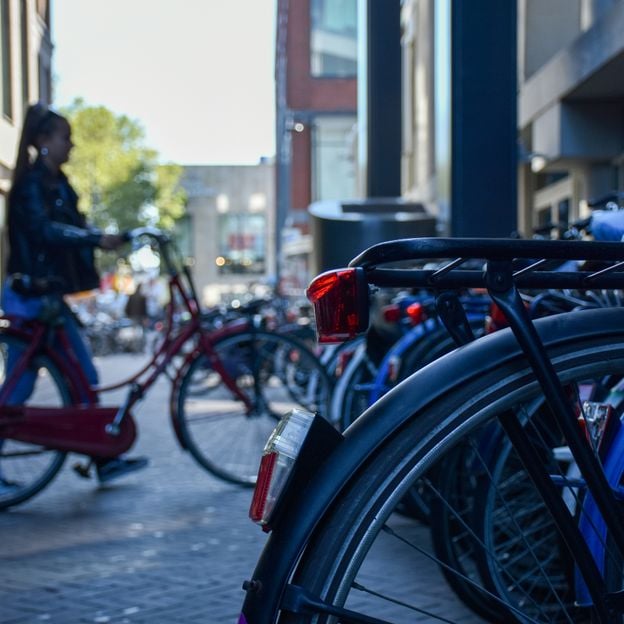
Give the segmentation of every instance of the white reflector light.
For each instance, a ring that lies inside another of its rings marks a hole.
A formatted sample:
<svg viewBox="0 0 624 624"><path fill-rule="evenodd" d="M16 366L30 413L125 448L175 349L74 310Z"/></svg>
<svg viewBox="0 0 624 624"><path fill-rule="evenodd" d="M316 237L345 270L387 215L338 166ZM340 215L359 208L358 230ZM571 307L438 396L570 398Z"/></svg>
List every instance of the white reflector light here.
<svg viewBox="0 0 624 624"><path fill-rule="evenodd" d="M300 409L294 409L281 419L266 443L261 460L259 471L249 515L252 520L264 527L268 524L271 515L287 481L314 418L314 414Z"/></svg>

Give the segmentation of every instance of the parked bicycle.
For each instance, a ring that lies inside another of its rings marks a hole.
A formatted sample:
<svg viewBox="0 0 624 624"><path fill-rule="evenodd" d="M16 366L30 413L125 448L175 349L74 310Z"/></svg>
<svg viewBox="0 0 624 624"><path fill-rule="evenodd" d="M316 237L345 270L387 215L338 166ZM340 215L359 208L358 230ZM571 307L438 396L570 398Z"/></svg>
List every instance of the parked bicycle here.
<svg viewBox="0 0 624 624"><path fill-rule="evenodd" d="M348 268L319 276L310 287L321 341L343 340L367 329L368 285L428 288L437 294L465 288L487 288L510 327L477 339L443 357L404 380L373 405L342 435L314 416L297 411L280 422L266 446L251 514L271 534L251 579L244 585L247 593L240 622L251 624L275 622L340 622L377 624L412 622L417 614L442 619L406 578L396 579L394 592L378 588L368 556L380 548L402 549L410 565L417 566L420 559L436 561L448 575L460 580L482 599L482 614L492 621L547 622L624 622L624 521L621 505L624 474L624 428L620 425L624 371L624 308L589 309L532 320L519 293L526 289L555 288L583 292L624 288L624 246L620 243L458 239L416 239L380 244L362 253ZM396 522L393 513L407 492L421 478L463 533L462 537L473 562L468 570L461 559L442 561L431 548L413 539L404 522ZM452 461L474 484L463 492L454 487L441 488L431 471ZM552 262L566 260L611 262L609 268L551 271ZM446 261L437 269L407 269L404 263L431 258ZM458 307L442 318L452 332L467 320ZM473 259L484 260L485 271L463 268Z"/></svg>
<svg viewBox="0 0 624 624"><path fill-rule="evenodd" d="M366 335L366 344L357 350L344 373L336 382L331 403L332 422L339 422L343 430L370 405L376 401L402 378L454 348L456 344L438 317L433 296L428 295L406 297L404 320L401 331L381 338L379 331L374 333L372 339L370 328ZM479 334L483 332L486 313L492 301L483 294L463 295L461 301L466 310L470 331ZM394 306L384 306L384 315L393 310ZM378 353L377 358L371 351L371 342L377 343L372 350Z"/></svg>
<svg viewBox="0 0 624 624"><path fill-rule="evenodd" d="M217 328L206 328L190 272L167 235L153 228L138 228L126 236L135 242L148 241L158 252L169 281L170 297L162 342L147 364L129 378L108 386L90 387L73 353L56 310L49 307L36 320L24 322L7 317L0 319L0 510L28 500L50 483L62 466L68 451L88 457L74 468L83 476L90 476L93 459L118 456L132 446L136 435L133 411L147 391L163 373L171 379L170 410L173 428L179 444L204 468L221 479L243 485L253 485L264 441L284 411L297 405L325 415L332 384L316 357L298 339L259 328L252 310L245 316ZM11 394L24 373L36 374L35 390L26 405L12 405ZM104 392L128 387L127 397L121 406L104 406L99 402ZM63 357L49 346L53 343L62 345ZM187 323L177 323L181 309L188 317ZM9 349L14 362L10 368L6 365Z"/></svg>

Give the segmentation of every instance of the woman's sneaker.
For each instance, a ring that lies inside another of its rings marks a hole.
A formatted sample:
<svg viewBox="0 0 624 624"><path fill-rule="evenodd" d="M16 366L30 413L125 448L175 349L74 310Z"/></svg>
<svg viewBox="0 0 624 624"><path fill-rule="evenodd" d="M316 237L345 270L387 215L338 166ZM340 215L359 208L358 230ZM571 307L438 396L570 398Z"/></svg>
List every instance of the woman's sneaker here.
<svg viewBox="0 0 624 624"><path fill-rule="evenodd" d="M96 462L96 470L98 478L101 483L105 483L113 480L130 473L142 469L148 465L148 459L143 457L131 459L117 458Z"/></svg>

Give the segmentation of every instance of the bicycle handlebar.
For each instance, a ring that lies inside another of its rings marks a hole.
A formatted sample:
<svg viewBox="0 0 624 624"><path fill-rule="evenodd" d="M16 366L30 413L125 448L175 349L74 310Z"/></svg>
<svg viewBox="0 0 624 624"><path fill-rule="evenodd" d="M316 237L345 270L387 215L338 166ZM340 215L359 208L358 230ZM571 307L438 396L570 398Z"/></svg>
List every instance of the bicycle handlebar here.
<svg viewBox="0 0 624 624"><path fill-rule="evenodd" d="M122 232L122 239L127 242L133 241L142 237L146 237L150 238L157 243L159 249L161 260L169 274L180 274L180 266L176 266L178 255L171 236L158 228L150 226L144 226ZM193 284L186 266L181 270L186 273L190 283Z"/></svg>
<svg viewBox="0 0 624 624"><path fill-rule="evenodd" d="M160 244L170 242L171 239L169 235L163 231L155 227L145 226L128 230L122 233L122 238L128 242L136 239L142 236L147 236L156 240Z"/></svg>

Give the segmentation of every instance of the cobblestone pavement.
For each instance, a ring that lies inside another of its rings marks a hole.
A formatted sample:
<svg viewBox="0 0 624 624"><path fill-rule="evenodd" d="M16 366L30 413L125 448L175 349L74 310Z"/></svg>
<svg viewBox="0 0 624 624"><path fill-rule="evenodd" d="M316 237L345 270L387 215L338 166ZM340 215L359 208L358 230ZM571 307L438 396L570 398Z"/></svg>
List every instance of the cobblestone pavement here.
<svg viewBox="0 0 624 624"><path fill-rule="evenodd" d="M246 518L251 492L219 481L199 468L192 459L178 447L168 420L168 381L157 383L138 410L139 438L132 454L150 456L150 467L104 487L77 477L70 468L76 457L70 457L60 475L43 493L25 504L0 515L0 533L4 542L0 554L0 624L152 623L186 623L223 624L236 622L243 596L240 583L250 575L265 538L263 533ZM452 622L480 622L461 606L435 571L406 568L399 573L430 598ZM110 356L97 361L104 381L111 381L138 367L136 356ZM119 395L106 398L106 404L117 402ZM392 556L392 566L400 565L400 558Z"/></svg>

